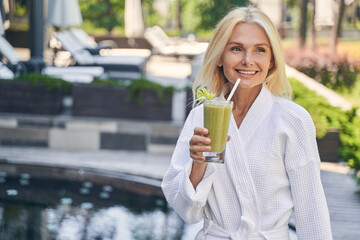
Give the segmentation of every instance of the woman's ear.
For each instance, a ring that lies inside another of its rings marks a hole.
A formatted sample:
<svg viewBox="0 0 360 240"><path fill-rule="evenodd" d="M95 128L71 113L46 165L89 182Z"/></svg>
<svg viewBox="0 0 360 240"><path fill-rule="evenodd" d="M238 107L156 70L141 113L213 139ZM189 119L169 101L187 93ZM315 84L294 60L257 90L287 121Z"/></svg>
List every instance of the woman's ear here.
<svg viewBox="0 0 360 240"><path fill-rule="evenodd" d="M223 64L222 57L221 55L216 65L219 67L222 67Z"/></svg>
<svg viewBox="0 0 360 240"><path fill-rule="evenodd" d="M274 67L275 61L274 63L274 58L272 57L269 67L269 71L270 70Z"/></svg>

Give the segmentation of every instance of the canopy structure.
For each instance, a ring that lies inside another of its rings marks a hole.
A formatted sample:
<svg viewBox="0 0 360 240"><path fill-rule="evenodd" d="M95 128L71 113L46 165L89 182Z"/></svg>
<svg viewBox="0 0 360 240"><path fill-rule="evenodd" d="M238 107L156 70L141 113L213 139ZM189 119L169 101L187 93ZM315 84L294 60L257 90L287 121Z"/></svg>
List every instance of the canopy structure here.
<svg viewBox="0 0 360 240"><path fill-rule="evenodd" d="M47 23L54 26L58 28L64 28L83 25L82 24L83 22L78 0L49 0L48 6L48 10Z"/></svg>
<svg viewBox="0 0 360 240"><path fill-rule="evenodd" d="M131 38L139 37L143 35L144 30L144 26L142 14L141 0L125 0L125 16L124 20L125 24L125 33L126 37Z"/></svg>

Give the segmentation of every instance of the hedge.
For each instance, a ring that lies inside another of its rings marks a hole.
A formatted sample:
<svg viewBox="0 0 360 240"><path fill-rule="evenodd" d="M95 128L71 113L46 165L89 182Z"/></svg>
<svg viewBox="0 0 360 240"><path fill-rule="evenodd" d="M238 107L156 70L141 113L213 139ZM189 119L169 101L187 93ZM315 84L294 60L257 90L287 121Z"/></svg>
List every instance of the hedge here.
<svg viewBox="0 0 360 240"><path fill-rule="evenodd" d="M328 130L335 128L340 130L340 142L341 140L340 154L341 158L347 162L354 171L354 176L360 184L360 117L357 113L357 109L353 108L353 110L345 111L337 107L331 106L323 97L319 96L313 91L308 89L301 83L295 79L289 78L290 82L292 86L294 95L294 101L305 108L309 112L313 119L317 132L317 137L322 138Z"/></svg>

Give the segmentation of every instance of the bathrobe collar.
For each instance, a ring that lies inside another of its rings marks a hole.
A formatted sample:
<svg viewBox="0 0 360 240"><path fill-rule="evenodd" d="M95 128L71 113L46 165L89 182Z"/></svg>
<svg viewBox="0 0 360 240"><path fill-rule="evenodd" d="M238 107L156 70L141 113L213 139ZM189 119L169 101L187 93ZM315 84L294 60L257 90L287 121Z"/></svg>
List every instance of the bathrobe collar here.
<svg viewBox="0 0 360 240"><path fill-rule="evenodd" d="M247 141L271 110L273 103L272 95L268 89L264 86L263 86L258 96L252 105L240 126L240 128L237 127L234 117L231 118L229 128L229 134L231 138L227 145L227 150L225 156L225 164L231 177L238 196L242 212L240 229L234 234L238 236L238 239L247 239L248 236L255 232L260 232L260 215L258 199L256 189L252 179L251 173L249 169L245 145Z"/></svg>
<svg viewBox="0 0 360 240"><path fill-rule="evenodd" d="M259 94L250 108L248 112L242 122L239 128L241 138L245 140L248 139L261 123L262 121L267 115L271 110L273 103L272 95L265 85L264 84ZM232 124L235 124L235 128L237 128L237 126L233 114L231 118Z"/></svg>
<svg viewBox="0 0 360 240"><path fill-rule="evenodd" d="M268 90L265 84L263 84L259 94L250 108L248 112L242 122L239 128L237 128L236 122L232 113L229 127L229 131L233 126L235 123L235 127L240 133L242 139L247 139L254 131L266 116L271 110L273 103L272 93ZM222 94L219 98L226 100Z"/></svg>

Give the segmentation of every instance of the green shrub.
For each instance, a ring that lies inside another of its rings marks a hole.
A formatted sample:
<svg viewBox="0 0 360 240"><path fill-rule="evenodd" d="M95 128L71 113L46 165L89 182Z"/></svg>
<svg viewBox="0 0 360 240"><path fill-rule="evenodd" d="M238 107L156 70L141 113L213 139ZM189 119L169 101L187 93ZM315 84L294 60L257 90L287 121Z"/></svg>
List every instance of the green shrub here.
<svg viewBox="0 0 360 240"><path fill-rule="evenodd" d="M115 87L126 87L128 85L127 81L120 81L112 79L100 79L96 78L90 83L96 85L101 85Z"/></svg>
<svg viewBox="0 0 360 240"><path fill-rule="evenodd" d="M357 81L360 81L358 77L360 73L360 62L351 61L345 56L336 55L328 53L324 53L308 51L299 51L289 50L285 52L286 62L291 66L302 72L326 86L336 91L341 93L346 92L350 92L355 85Z"/></svg>
<svg viewBox="0 0 360 240"><path fill-rule="evenodd" d="M142 105L142 97L143 93L145 90L149 90L154 92L157 94L160 104L164 104L165 95L171 97L176 89L173 87L165 87L157 83L155 83L144 78L140 78L129 82L131 83L129 85L130 96L134 98L137 104Z"/></svg>
<svg viewBox="0 0 360 240"><path fill-rule="evenodd" d="M335 128L340 130L340 139L341 143L340 150L340 155L344 160L348 162L349 166L354 169L355 176L360 184L360 117L357 113L356 108L349 111L344 111L339 108L331 106L325 99L315 93L315 92L308 89L301 83L295 79L289 78L290 82L292 86L294 94L294 101L305 108L311 115L315 124L318 138L322 138L328 130Z"/></svg>
<svg viewBox="0 0 360 240"><path fill-rule="evenodd" d="M315 124L317 133L317 137L320 139L325 136L325 135L329 130L334 128L339 129L342 121L344 121L345 117L342 110L339 108L331 106L323 97L319 96L313 91L308 89L301 83L295 79L291 78L289 79L293 89L294 101L308 110Z"/></svg>
<svg viewBox="0 0 360 240"><path fill-rule="evenodd" d="M41 74L42 73L33 73L21 74L17 76L12 80L9 81L16 81L27 82L35 86L41 84L45 85L47 89L49 91L56 88L63 88L65 96L66 95L70 95L72 87L71 83L67 82L62 79L50 76Z"/></svg>
<svg viewBox="0 0 360 240"><path fill-rule="evenodd" d="M357 179L358 183L360 183L360 126L360 116L357 114L355 108L351 111L345 112L346 120L342 125L340 137L341 143L342 143L341 154L342 157L347 160L349 166L355 170L355 176Z"/></svg>
<svg viewBox="0 0 360 240"><path fill-rule="evenodd" d="M147 90L155 92L158 98L160 104L164 104L165 96L171 97L176 89L171 86L165 87L159 84L142 77L142 78L135 79L130 81L120 81L109 79L103 80L105 79L95 79L92 84L104 85L116 87L125 87L129 89L129 94L127 97L128 102L129 101L134 98L136 105L143 106L142 98L144 91Z"/></svg>

